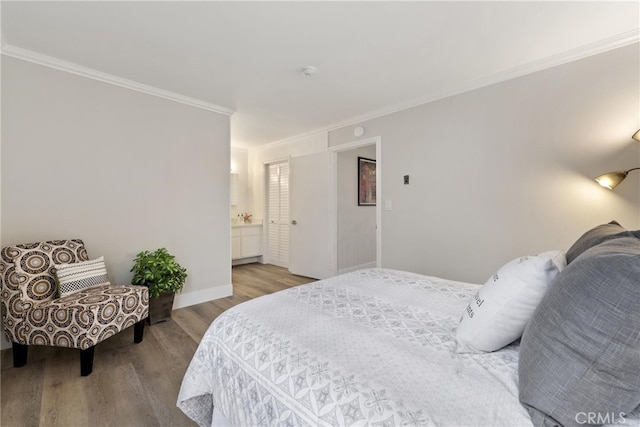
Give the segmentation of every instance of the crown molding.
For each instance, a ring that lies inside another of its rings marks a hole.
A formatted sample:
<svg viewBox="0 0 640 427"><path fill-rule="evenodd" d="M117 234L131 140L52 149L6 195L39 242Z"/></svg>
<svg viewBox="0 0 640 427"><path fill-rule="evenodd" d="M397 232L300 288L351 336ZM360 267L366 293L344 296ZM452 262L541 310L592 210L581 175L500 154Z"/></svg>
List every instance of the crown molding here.
<svg viewBox="0 0 640 427"><path fill-rule="evenodd" d="M2 55L38 64L44 66L121 87L180 103L226 115L232 115L235 111L232 109L207 102L138 82L120 77L56 58L8 44L2 43L1 52Z"/></svg>
<svg viewBox="0 0 640 427"><path fill-rule="evenodd" d="M331 131L398 112L432 102L512 79L618 48L640 42L640 29L635 29L630 31L554 55L537 60L490 75L478 78L444 90L421 97L399 103L307 132L271 142L260 147L272 146L288 143L320 133ZM4 42L3 33L0 37L1 48L0 54L34 63L136 91L207 110L231 116L235 110L127 79L18 47Z"/></svg>
<svg viewBox="0 0 640 427"><path fill-rule="evenodd" d="M274 141L263 146L269 147L287 143L323 132L328 132L405 110L425 104L502 82L568 63L611 50L640 42L640 29L635 29L621 34L531 62L496 73L466 82L455 87L446 88L441 92L399 103L361 115L357 116L320 128L301 134ZM263 147L262 145L254 148Z"/></svg>

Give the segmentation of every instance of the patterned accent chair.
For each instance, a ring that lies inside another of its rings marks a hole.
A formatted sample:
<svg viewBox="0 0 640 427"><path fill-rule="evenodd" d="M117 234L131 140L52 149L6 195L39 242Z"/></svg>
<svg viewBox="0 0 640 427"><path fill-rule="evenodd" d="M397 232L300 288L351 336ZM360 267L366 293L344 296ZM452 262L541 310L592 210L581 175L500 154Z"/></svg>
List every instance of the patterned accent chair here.
<svg viewBox="0 0 640 427"><path fill-rule="evenodd" d="M0 276L1 282L0 301L4 333L13 346L14 367L25 366L27 359L28 345L41 345L81 349L81 376L88 376L92 371L95 345L134 324L134 342L139 344L143 340L144 322L148 316L149 304L148 288L142 286L105 284L86 288L57 299L57 288L54 275L55 265L74 263L89 260L82 240L74 239L21 244L3 248L0 253Z"/></svg>

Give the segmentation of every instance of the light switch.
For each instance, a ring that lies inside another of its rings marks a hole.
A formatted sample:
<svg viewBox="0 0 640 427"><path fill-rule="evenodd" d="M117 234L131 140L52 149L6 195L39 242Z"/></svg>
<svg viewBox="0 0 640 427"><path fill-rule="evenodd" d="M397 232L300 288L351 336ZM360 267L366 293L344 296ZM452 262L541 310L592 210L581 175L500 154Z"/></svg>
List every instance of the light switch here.
<svg viewBox="0 0 640 427"><path fill-rule="evenodd" d="M386 200L385 203L385 210L387 211L391 211L392 209L392 201L390 200Z"/></svg>

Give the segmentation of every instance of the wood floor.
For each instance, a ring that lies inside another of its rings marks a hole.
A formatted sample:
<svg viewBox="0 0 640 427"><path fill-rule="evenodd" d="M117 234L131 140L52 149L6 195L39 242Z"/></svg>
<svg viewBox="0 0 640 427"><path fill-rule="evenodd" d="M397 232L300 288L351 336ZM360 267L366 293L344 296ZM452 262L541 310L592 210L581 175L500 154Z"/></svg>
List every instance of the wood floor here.
<svg viewBox="0 0 640 427"><path fill-rule="evenodd" d="M0 380L1 392L0 423L3 427L54 426L74 427L95 426L195 426L176 406L177 396L183 376L201 338L211 322L222 312L233 306L256 297L313 281L308 278L289 274L286 269L272 265L248 264L232 267L233 296L173 311L171 321L145 327L143 343L133 345L133 327L96 346L93 373L87 377L80 377L79 350L45 347L30 347L27 365L21 368L13 368L11 350L2 350L0 357L1 375Z"/></svg>

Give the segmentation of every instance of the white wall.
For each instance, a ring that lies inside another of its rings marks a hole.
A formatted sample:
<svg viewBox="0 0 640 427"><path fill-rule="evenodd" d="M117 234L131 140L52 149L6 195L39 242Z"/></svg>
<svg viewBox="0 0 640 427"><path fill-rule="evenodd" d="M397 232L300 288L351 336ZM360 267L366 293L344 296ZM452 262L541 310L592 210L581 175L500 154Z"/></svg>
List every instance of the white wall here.
<svg viewBox="0 0 640 427"><path fill-rule="evenodd" d="M338 250L337 259L338 273L343 273L359 268L374 267L376 263L376 208L372 206L358 206L358 184L357 180L358 172L358 157L363 157L371 159L376 159L376 148L374 144L356 149L338 152L337 157L338 188L337 195L337 246Z"/></svg>
<svg viewBox="0 0 640 427"><path fill-rule="evenodd" d="M382 210L382 266L478 283L482 283L500 266L514 257L555 248L566 249L583 231L614 218L630 229L640 228L640 174L632 173L614 192L598 186L591 178L604 172L640 166L640 145L629 138L640 126L640 48L636 44L491 86L357 124L365 127L367 135L380 135L382 139L382 200L392 200L393 211ZM354 125L329 132L329 146L335 146L351 142ZM411 175L410 185L403 185L402 176Z"/></svg>
<svg viewBox="0 0 640 427"><path fill-rule="evenodd" d="M230 165L229 116L223 115L23 61L5 57L2 61L2 200L1 215L2 245L75 237L84 239L91 257L105 256L111 282L125 283L130 281L132 260L139 251L166 247L189 272L184 291L176 297L175 308L230 295L231 289L229 205L229 175Z"/></svg>
<svg viewBox="0 0 640 427"><path fill-rule="evenodd" d="M231 219L235 218L237 214L246 213L252 214L249 204L250 196L251 198L248 177L248 152L246 149L231 147L231 161L232 173L237 174L238 198L237 204L231 206ZM261 218L259 214L258 216L251 219Z"/></svg>
<svg viewBox="0 0 640 427"><path fill-rule="evenodd" d="M2 242L2 187L1 183L2 171L2 120L0 120L0 247L3 247ZM0 332L0 349L4 349L9 347L10 345L5 336L4 332ZM3 57L4 56L0 55L0 101L2 98L2 67ZM3 117L2 114L2 102L0 102L0 118ZM0 326L2 321L0 317ZM1 4L0 9L1 11Z"/></svg>

